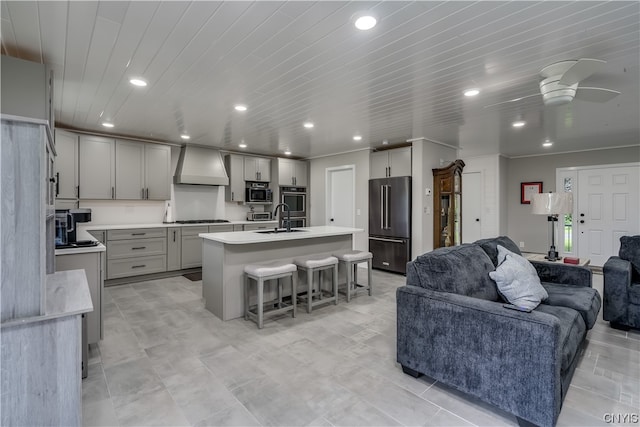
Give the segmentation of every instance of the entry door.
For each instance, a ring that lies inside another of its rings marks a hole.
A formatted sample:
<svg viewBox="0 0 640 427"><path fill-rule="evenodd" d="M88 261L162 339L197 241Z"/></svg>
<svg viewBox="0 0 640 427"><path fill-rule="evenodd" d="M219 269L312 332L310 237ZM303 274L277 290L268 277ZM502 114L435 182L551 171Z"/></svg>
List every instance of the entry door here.
<svg viewBox="0 0 640 427"><path fill-rule="evenodd" d="M352 166L337 168L328 168L327 173L326 212L327 216L325 224L330 225L349 227L353 227L355 222L354 212L355 206L354 181L354 170Z"/></svg>
<svg viewBox="0 0 640 427"><path fill-rule="evenodd" d="M482 238L481 224L482 218L481 219L483 201L482 200L483 196L482 185L483 180L481 172L462 173L462 226L461 235L463 243L470 243Z"/></svg>
<svg viewBox="0 0 640 427"><path fill-rule="evenodd" d="M618 254L621 236L640 234L640 203L639 199L640 183L639 166L623 166L619 167L579 170L578 175L578 202L577 217L579 258L590 258L592 265L603 266L609 257Z"/></svg>

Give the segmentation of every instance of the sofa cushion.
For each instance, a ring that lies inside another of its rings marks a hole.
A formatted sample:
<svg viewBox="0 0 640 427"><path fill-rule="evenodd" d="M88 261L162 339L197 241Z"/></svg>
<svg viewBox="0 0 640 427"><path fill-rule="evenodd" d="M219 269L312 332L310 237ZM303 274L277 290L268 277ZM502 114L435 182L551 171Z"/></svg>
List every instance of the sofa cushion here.
<svg viewBox="0 0 640 427"><path fill-rule="evenodd" d="M588 329L591 329L595 324L601 305L601 298L599 294L595 289L588 287L581 287L544 282L542 284L548 294L548 298L542 303L545 304L555 306L569 307L579 312L583 319Z"/></svg>
<svg viewBox="0 0 640 427"><path fill-rule="evenodd" d="M640 283L632 283L630 287L628 289L629 302L633 304L640 305Z"/></svg>
<svg viewBox="0 0 640 427"><path fill-rule="evenodd" d="M531 310L540 304L541 300L547 298L547 293L542 285L535 269L528 260L498 245L498 260L499 264L495 271L488 274L497 284L499 294L505 298L509 303L527 310Z"/></svg>
<svg viewBox="0 0 640 427"><path fill-rule="evenodd" d="M619 257L632 263L632 280L635 282L640 282L640 234L635 236L622 236L620 239Z"/></svg>
<svg viewBox="0 0 640 427"><path fill-rule="evenodd" d="M586 334L586 327L582 316L575 310L571 308L544 304L540 304L535 310L537 312L543 312L554 316L559 320L560 332L561 354L561 374L563 374L571 365Z"/></svg>
<svg viewBox="0 0 640 427"><path fill-rule="evenodd" d="M418 280L412 284L428 289L452 293L498 302L499 298L495 282L489 276L489 272L493 271L494 267L488 256L479 246L472 244L464 244L459 246L440 248L428 253L418 256L414 262L415 274ZM414 280L412 272L410 279Z"/></svg>
<svg viewBox="0 0 640 427"><path fill-rule="evenodd" d="M475 242L474 243L480 246L483 250L489 257L492 261L493 265L497 267L499 263L498 258L498 250L497 246L500 245L512 252L516 254L521 255L521 253L518 247L509 237L505 236L501 236L494 238L482 239Z"/></svg>

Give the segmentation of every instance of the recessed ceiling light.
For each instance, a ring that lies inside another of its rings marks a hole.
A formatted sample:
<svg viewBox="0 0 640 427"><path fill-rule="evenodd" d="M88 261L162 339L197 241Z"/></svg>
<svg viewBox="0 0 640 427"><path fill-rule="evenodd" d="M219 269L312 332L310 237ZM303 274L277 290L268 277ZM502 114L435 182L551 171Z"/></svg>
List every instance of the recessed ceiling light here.
<svg viewBox="0 0 640 427"><path fill-rule="evenodd" d="M104 122L103 121L102 126L109 128L113 128L114 126L114 124L109 122Z"/></svg>
<svg viewBox="0 0 640 427"><path fill-rule="evenodd" d="M180 137L185 140L189 140L190 138L190 136L186 134L181 134Z"/></svg>
<svg viewBox="0 0 640 427"><path fill-rule="evenodd" d="M545 147L551 147L553 144L553 142L548 139L542 144L544 148Z"/></svg>
<svg viewBox="0 0 640 427"><path fill-rule="evenodd" d="M472 97L477 95L480 93L479 89L475 88L474 88L463 91L463 94L468 97Z"/></svg>
<svg viewBox="0 0 640 427"><path fill-rule="evenodd" d="M247 146L248 145L244 143L240 143L238 146L241 148L246 148Z"/></svg>
<svg viewBox="0 0 640 427"><path fill-rule="evenodd" d="M362 140L362 136L358 135L357 135L353 137L353 140L356 141L360 141Z"/></svg>
<svg viewBox="0 0 640 427"><path fill-rule="evenodd" d="M314 124L310 122L306 122L302 125L306 128L309 129L314 127Z"/></svg>
<svg viewBox="0 0 640 427"><path fill-rule="evenodd" d="M291 151L288 150L283 153L286 155L291 155Z"/></svg>
<svg viewBox="0 0 640 427"><path fill-rule="evenodd" d="M384 145L388 145L389 143L389 141L385 139L385 140L382 141L383 146Z"/></svg>
<svg viewBox="0 0 640 427"><path fill-rule="evenodd" d="M234 106L235 110L240 111L247 111L247 106L245 105L239 104Z"/></svg>
<svg viewBox="0 0 640 427"><path fill-rule="evenodd" d="M129 80L130 83L135 86L143 87L147 86L147 82L145 80L138 78L133 78Z"/></svg>
<svg viewBox="0 0 640 427"><path fill-rule="evenodd" d="M372 28L376 25L377 21L373 16L367 16L362 16L358 18L355 22L355 27L360 30L368 30Z"/></svg>
<svg viewBox="0 0 640 427"><path fill-rule="evenodd" d="M517 128L525 126L526 123L527 122L519 120L521 121L516 121L512 123L512 126Z"/></svg>

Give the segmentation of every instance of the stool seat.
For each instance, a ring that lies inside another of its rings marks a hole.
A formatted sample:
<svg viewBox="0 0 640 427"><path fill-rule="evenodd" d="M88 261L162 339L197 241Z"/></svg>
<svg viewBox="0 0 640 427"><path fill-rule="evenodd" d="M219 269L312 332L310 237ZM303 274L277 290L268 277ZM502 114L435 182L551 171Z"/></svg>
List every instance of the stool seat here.
<svg viewBox="0 0 640 427"><path fill-rule="evenodd" d="M293 259L293 263L300 267L309 268L313 268L324 267L333 265L338 264L338 259L333 256L310 256L306 257L301 257Z"/></svg>
<svg viewBox="0 0 640 427"><path fill-rule="evenodd" d="M265 277L295 272L297 269L296 265L290 263L274 262L273 263L257 264L249 264L244 267L244 272L255 277Z"/></svg>
<svg viewBox="0 0 640 427"><path fill-rule="evenodd" d="M373 258L373 254L371 252L355 250L349 250L345 251L338 252L333 254L338 260L348 262L364 261Z"/></svg>

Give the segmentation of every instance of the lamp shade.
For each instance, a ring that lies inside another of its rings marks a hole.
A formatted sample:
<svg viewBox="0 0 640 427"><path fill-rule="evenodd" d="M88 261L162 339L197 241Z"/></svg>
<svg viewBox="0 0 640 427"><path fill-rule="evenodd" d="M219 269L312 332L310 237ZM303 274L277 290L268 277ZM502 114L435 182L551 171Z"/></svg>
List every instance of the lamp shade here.
<svg viewBox="0 0 640 427"><path fill-rule="evenodd" d="M573 209L573 200L572 193L564 192L566 193L544 193L534 194L532 197L532 213L542 215L556 215L572 213Z"/></svg>

